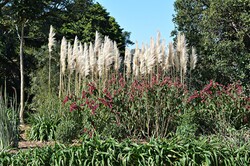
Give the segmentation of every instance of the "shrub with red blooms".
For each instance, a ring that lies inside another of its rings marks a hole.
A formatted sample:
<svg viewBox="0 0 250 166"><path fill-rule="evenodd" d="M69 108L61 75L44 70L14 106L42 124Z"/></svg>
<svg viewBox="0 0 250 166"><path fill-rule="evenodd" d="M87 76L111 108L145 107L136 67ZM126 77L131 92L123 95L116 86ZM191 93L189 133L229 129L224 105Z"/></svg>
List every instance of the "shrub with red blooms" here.
<svg viewBox="0 0 250 166"><path fill-rule="evenodd" d="M163 137L167 136L169 132L175 132L180 116L190 110L195 113L194 120L202 127L207 130L216 130L216 124L226 122L231 124L237 128L250 123L249 100L244 94L242 88L239 83L223 86L211 80L201 91L195 91L190 95L185 86L177 81L172 81L172 79L167 77L153 76L149 79L142 78L138 80L126 80L121 75L117 78L113 77L104 84L100 84L89 83L86 88L82 91L82 96L78 98L73 95L65 98L64 103L69 104L70 110L76 117L76 113L80 114L82 126L93 132L97 132L106 136L110 136L122 138L131 136L135 136L139 138L145 138L153 136L158 137Z"/></svg>
<svg viewBox="0 0 250 166"><path fill-rule="evenodd" d="M159 76L152 76L151 80L144 79L129 81L120 75L116 80L114 76L109 80L105 87L91 83L89 83L86 89L82 91L82 95L81 98L75 98L70 100L72 104L72 110L78 109L80 114L83 112L93 127L93 124L98 132L109 134L115 136L120 135L119 137L131 136L135 135L139 137L149 137L153 135L159 137L163 137L175 129L175 122L179 113L183 112L185 97L187 92L183 85L178 82L173 82L169 77L162 78Z"/></svg>
<svg viewBox="0 0 250 166"><path fill-rule="evenodd" d="M204 87L201 91L194 91L193 93L187 100L188 105L192 107L193 111L198 111L195 118L200 120L200 122L204 124L207 123L207 126L204 126L204 128L208 128L212 126L216 128L215 124L222 123L226 123L230 124L236 128L240 128L244 125L250 125L250 123L248 120L250 116L249 103L249 97L244 95L242 86L238 82L233 84L229 84L228 86L224 86L217 83L211 80L209 84ZM211 130L216 130L215 128Z"/></svg>

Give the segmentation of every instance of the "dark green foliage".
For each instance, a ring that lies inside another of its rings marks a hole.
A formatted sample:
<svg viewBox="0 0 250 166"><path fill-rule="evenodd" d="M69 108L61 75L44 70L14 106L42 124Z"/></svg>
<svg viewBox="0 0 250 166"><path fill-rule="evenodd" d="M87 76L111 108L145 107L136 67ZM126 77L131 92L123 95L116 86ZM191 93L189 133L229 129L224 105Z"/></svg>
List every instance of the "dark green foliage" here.
<svg viewBox="0 0 250 166"><path fill-rule="evenodd" d="M243 84L249 88L250 72L250 41L250 19L249 8L250 4L249 0L229 0L223 1L219 0L201 0L197 1L191 0L181 1L183 0L177 0L174 5L176 13L173 20L176 25L176 31L173 32L174 35L178 30L184 33L190 46L194 46L197 48L198 62L196 69L193 73L193 81L194 85L204 85L204 83L211 79L223 84L231 83L240 80Z"/></svg>
<svg viewBox="0 0 250 166"><path fill-rule="evenodd" d="M48 63L48 53L44 51L47 47L49 28L52 24L56 30L56 40L60 41L64 35L69 39L73 39L76 35L84 42L90 42L94 40L94 35L97 30L104 35L108 35L112 39L117 42L122 52L122 50L126 44L131 42L129 38L130 33L123 30L112 16L99 4L95 3L91 0L72 0L74 1L62 0L55 1L43 0L38 2L31 0L24 0L20 1L12 0L11 1L1 2L0 9L1 9L0 26L0 85L4 85L4 78L7 82L7 91L11 93L11 87L15 87L19 93L20 80L19 59L18 53L19 51L19 38L18 34L20 30L19 23L25 23L24 36L25 45L24 46L24 54L25 94L25 101L30 102L35 93L30 94L31 80L33 76L42 71ZM54 68L59 67L58 60L51 63ZM56 89L55 93L57 93L57 86L53 86L52 88ZM43 56L43 62L39 62ZM54 59L54 52L52 56ZM44 77L45 80L48 77Z"/></svg>

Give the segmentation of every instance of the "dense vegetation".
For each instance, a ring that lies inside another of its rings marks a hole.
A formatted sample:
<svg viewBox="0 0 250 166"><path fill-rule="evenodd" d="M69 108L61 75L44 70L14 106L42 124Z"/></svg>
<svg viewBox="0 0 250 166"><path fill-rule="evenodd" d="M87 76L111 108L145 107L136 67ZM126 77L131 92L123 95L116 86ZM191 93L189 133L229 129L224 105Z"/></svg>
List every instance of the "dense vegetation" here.
<svg viewBox="0 0 250 166"><path fill-rule="evenodd" d="M0 131L1 165L245 165L249 165L250 111L249 82L249 27L247 23L249 15L244 12L249 8L248 1L240 1L236 4L230 0L223 4L219 10L214 10L221 2L212 0L208 1L175 1L175 8L177 12L174 18L176 25L176 38L174 43L166 44L159 32L156 38L151 38L150 44L140 46L137 42L133 51L124 46L132 43L129 39L129 33L124 31L106 11L100 4L89 1L68 1L64 0L54 1L43 0L38 3L34 1L29 1L31 5L23 7L28 0L14 1L1 1L0 59L1 83L5 90L4 94L0 96ZM27 139L37 141L56 141L55 145L26 151L13 152L5 149L17 147L19 121L30 126L25 132ZM25 108L27 117L22 122L23 114L18 115L19 110L15 101L22 100L22 94L19 100L15 89L23 79L25 80L25 88L27 104ZM230 17L225 21L224 16L230 5L234 6ZM19 66L18 54L25 59L22 69L21 59ZM231 24L239 30L236 34L230 28ZM18 75L23 69L24 73L24 78ZM211 21L220 22L220 27L217 23L210 25ZM38 6L41 11L34 11ZM71 145L74 141L78 144Z"/></svg>
<svg viewBox="0 0 250 166"><path fill-rule="evenodd" d="M231 83L236 81L240 81L249 88L250 72L250 15L248 11L250 10L250 0L228 0L224 1L220 0L200 0L196 1L192 0L176 0L174 5L176 13L173 20L176 26L176 30L172 33L175 34L179 31L184 33L190 46L195 46L199 55L199 61L198 59L197 70L193 72L195 85L204 85L204 83L211 79L223 84Z"/></svg>
<svg viewBox="0 0 250 166"><path fill-rule="evenodd" d="M93 138L83 138L83 143L77 146L66 146L62 144L57 144L52 147L38 148L13 154L13 153L0 152L0 163L3 165L18 165L22 166L29 165L51 165L55 166L72 165L103 165L101 166L110 165L120 165L124 166L129 165L201 165L212 165L216 166L233 165L250 165L249 154L249 144L238 146L233 145L230 141L222 143L219 138L207 139L208 138L193 139L189 139L182 137L175 137L167 140L165 139L156 139L152 138L149 142L133 142L130 140L124 140L121 142L111 138L104 140L97 136Z"/></svg>

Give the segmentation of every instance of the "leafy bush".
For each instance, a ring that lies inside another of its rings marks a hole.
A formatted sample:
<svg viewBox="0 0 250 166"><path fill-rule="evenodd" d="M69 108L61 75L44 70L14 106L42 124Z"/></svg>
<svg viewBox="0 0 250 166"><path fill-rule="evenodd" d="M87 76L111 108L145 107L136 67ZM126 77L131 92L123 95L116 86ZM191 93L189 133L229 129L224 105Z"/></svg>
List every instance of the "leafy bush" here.
<svg viewBox="0 0 250 166"><path fill-rule="evenodd" d="M65 120L60 123L59 124L56 129L55 135L55 139L57 140L65 143L70 142L79 135L79 124L78 124L73 120Z"/></svg>
<svg viewBox="0 0 250 166"><path fill-rule="evenodd" d="M176 121L179 115L184 108L184 102L187 96L187 92L183 86L177 82L172 82L170 78L162 78L155 76L150 80L143 79L141 80L135 80L132 82L127 81L121 75L118 80L114 77L108 81L105 87L90 82L83 92L81 98L74 96L67 96L64 101L65 104L70 107L70 112L75 114L81 114L85 121L82 126L90 125L97 133L107 136L110 136L118 138L123 138L128 136L132 136L144 138L155 136L158 137L165 137L170 132L176 130Z"/></svg>
<svg viewBox="0 0 250 166"><path fill-rule="evenodd" d="M119 79L113 78L109 80L104 84L105 86L94 83L89 83L83 92L81 97L72 96L67 96L63 102L70 108L69 112L75 117L85 117L81 120L77 121L82 123L83 127L95 132L105 136L111 136L117 138L123 138L133 136L138 138L165 137L170 133L175 133L177 128L179 133L183 133L183 130L192 131L194 135L201 134L213 134L218 133L224 135L228 132L228 129L239 130L245 126L249 127L249 121L250 109L249 98L244 93L242 87L238 83L225 86L220 85L212 81L200 91L188 92L184 85L174 82L169 78L165 77L155 76L148 80L134 80L131 82L120 76Z"/></svg>
<svg viewBox="0 0 250 166"><path fill-rule="evenodd" d="M202 91L196 91L189 97L188 101L188 105L194 113L193 118L194 123L198 124L201 134L217 133L221 133L226 134L227 128L231 128L240 129L245 126L250 127L250 102L250 98L244 95L242 87L238 83L232 84L227 85L229 86L223 86L215 82L210 81L210 83L204 87Z"/></svg>

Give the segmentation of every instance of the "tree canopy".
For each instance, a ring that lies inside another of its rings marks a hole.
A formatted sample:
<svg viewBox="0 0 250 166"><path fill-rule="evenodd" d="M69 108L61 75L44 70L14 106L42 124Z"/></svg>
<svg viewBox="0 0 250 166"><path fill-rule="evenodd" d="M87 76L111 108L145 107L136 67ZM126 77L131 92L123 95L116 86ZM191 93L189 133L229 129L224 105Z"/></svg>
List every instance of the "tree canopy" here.
<svg viewBox="0 0 250 166"><path fill-rule="evenodd" d="M43 47L47 46L49 29L51 24L56 30L56 40L60 41L64 35L68 40L73 40L76 35L83 42L90 42L94 40L95 32L99 31L100 34L109 36L112 40L116 41L121 50L125 50L125 45L133 43L129 39L130 33L125 31L116 21L115 18L110 15L103 6L90 0L43 0L39 1L33 0L2 0L0 3L0 85L4 85L5 79L7 82L7 90L12 91L12 87L15 87L19 93L20 74L19 73L20 61L19 57L20 33L21 25L24 25L24 46L23 53L26 90L30 85L30 74L40 67L39 64L40 59L38 57L41 53ZM48 58L46 52L44 52L43 58Z"/></svg>
<svg viewBox="0 0 250 166"><path fill-rule="evenodd" d="M199 84L203 84L206 81L213 79L221 83L225 84L239 80L246 85L249 85L250 77L250 13L249 15L250 7L250 1L248 0L176 0L174 4L176 14L174 15L175 31L173 31L173 35L179 31L185 34L189 45L197 47L197 53L199 54L198 65L194 74L195 82Z"/></svg>

